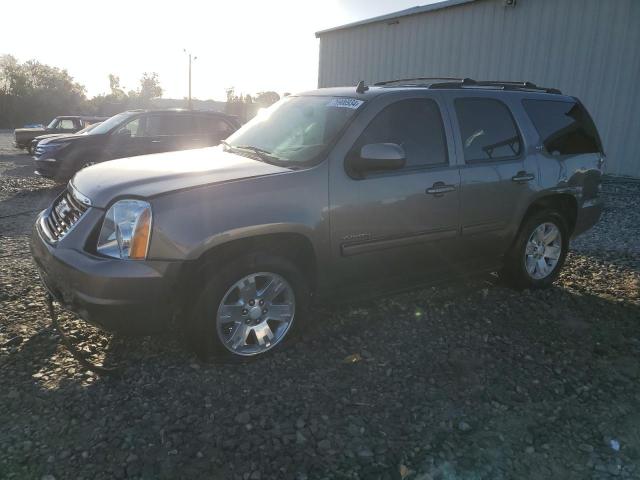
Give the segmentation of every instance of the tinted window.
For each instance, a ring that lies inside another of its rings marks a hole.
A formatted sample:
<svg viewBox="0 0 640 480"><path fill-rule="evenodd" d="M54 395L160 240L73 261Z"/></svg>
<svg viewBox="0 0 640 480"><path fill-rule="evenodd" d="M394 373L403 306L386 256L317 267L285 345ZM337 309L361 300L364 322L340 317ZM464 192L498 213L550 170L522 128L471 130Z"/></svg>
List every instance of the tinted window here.
<svg viewBox="0 0 640 480"><path fill-rule="evenodd" d="M144 137L143 131L144 131L143 123L144 118L138 117L133 120L125 124L125 125L118 129L117 134L121 134L127 131L130 133L126 134L131 137Z"/></svg>
<svg viewBox="0 0 640 480"><path fill-rule="evenodd" d="M442 119L439 109L435 101L428 99L408 99L396 102L383 109L366 128L356 143L355 148L358 153L365 144L380 143L394 143L402 146L405 151L407 167L414 167L447 163L446 142Z"/></svg>
<svg viewBox="0 0 640 480"><path fill-rule="evenodd" d="M465 162L498 160L519 155L522 148L520 138L512 116L506 105L499 101L491 99L475 98L464 98L455 100L455 107L462 139Z"/></svg>
<svg viewBox="0 0 640 480"><path fill-rule="evenodd" d="M189 115L153 115L148 117L147 122L147 134L150 136L169 136L194 134L194 129L193 118Z"/></svg>
<svg viewBox="0 0 640 480"><path fill-rule="evenodd" d="M223 139L229 136L234 130L227 122L220 118L212 116L196 116L195 119L198 132L205 135L208 135Z"/></svg>
<svg viewBox="0 0 640 480"><path fill-rule="evenodd" d="M585 109L575 102L538 100L524 100L523 105L539 134L546 150L551 154L560 155L600 152L598 137L594 124Z"/></svg>

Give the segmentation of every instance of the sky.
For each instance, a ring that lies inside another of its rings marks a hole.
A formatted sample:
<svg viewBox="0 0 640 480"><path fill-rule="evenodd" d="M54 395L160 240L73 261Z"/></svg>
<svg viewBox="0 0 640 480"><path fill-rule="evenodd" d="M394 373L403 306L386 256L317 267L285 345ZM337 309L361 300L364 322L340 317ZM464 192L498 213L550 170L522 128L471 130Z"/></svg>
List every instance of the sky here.
<svg viewBox="0 0 640 480"><path fill-rule="evenodd" d="M118 75L125 90L136 89L142 72L157 72L166 98L185 98L188 92L188 61L184 49L199 57L192 63L192 94L194 98L224 100L226 88L234 87L237 93L254 93L273 89L279 94L317 88L319 40L314 35L316 31L427 3L435 0L233 0L224 1L206 0L154 1L148 0L66 1L31 0L4 2L0 10L5 20L0 31L0 54L12 54L20 61L32 59L65 69L86 88L89 96L109 92L108 74Z"/></svg>

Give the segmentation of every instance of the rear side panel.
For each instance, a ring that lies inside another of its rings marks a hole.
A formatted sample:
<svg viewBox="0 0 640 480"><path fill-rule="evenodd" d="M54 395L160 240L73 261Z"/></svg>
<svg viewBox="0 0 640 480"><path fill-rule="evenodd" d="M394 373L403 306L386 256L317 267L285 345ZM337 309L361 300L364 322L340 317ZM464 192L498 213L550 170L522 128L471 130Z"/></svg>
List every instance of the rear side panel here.
<svg viewBox="0 0 640 480"><path fill-rule="evenodd" d="M522 104L535 136L537 145L536 149L541 191L539 195L567 194L575 198L578 210L574 235L578 234L589 228L598 220L603 205L599 195L605 157L599 135L590 116L582 104L576 98L566 97L546 96L523 99Z"/></svg>

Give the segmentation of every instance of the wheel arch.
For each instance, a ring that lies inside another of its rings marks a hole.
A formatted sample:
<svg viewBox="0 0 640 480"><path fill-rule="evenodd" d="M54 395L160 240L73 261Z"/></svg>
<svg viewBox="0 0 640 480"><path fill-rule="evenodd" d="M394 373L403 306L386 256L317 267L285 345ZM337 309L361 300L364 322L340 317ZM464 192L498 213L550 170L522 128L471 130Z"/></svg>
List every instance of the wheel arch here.
<svg viewBox="0 0 640 480"><path fill-rule="evenodd" d="M569 231L570 237L572 235L576 224L578 209L578 202L575 196L570 193L562 192L550 193L536 199L530 204L521 217L518 229L518 233L526 220L532 215L540 211L551 209L558 211L562 215L566 222L566 226Z"/></svg>
<svg viewBox="0 0 640 480"><path fill-rule="evenodd" d="M229 232L216 238L201 249L188 263L188 267L184 269L181 276L184 293L185 305L187 309L197 294L209 275L215 274L216 269L235 258L246 253L260 253L284 257L296 265L301 271L307 280L310 291L314 291L317 284L317 254L310 236L301 228L258 228L239 232Z"/></svg>

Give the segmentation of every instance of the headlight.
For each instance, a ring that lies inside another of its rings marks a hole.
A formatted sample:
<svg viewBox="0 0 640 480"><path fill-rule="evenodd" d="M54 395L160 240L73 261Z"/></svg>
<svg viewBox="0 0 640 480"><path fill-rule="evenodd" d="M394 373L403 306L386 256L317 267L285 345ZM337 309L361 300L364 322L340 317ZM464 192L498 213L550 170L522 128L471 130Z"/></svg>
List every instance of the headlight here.
<svg viewBox="0 0 640 480"><path fill-rule="evenodd" d="M150 237L152 217L151 207L148 202L140 200L120 200L111 207L105 216L98 240L97 251L101 254L115 258L140 260L146 258Z"/></svg>

